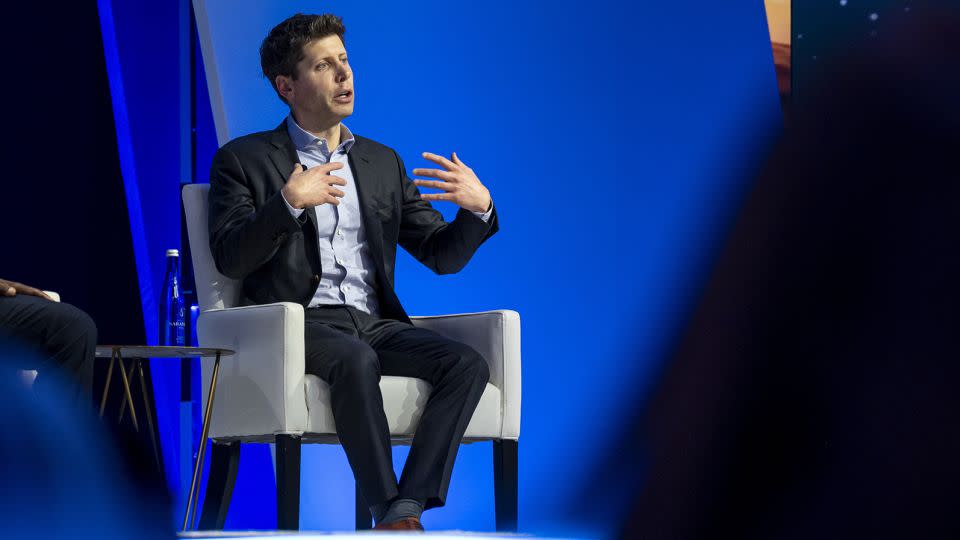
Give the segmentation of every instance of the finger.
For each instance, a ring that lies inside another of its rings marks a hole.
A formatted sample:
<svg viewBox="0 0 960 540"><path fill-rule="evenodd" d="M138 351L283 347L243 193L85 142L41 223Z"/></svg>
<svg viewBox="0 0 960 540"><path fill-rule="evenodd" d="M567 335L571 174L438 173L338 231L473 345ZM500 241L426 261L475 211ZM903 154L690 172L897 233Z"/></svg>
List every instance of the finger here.
<svg viewBox="0 0 960 540"><path fill-rule="evenodd" d="M442 156L428 152L425 152L421 155L426 159L436 163L444 167L448 170L455 170L457 167L453 162Z"/></svg>
<svg viewBox="0 0 960 540"><path fill-rule="evenodd" d="M22 291L26 294L31 295L45 299L52 300L44 291L30 287L26 291Z"/></svg>
<svg viewBox="0 0 960 540"><path fill-rule="evenodd" d="M412 171L415 176L424 176L438 178L447 181L452 181L456 180L456 176L450 172L437 169L417 168Z"/></svg>
<svg viewBox="0 0 960 540"><path fill-rule="evenodd" d="M28 295L40 297L44 298L48 298L44 292L34 287L22 284L15 284L15 289L16 287L18 293Z"/></svg>
<svg viewBox="0 0 960 540"><path fill-rule="evenodd" d="M348 182L344 179L333 175L329 175L324 181L329 185L337 185L346 186Z"/></svg>
<svg viewBox="0 0 960 540"><path fill-rule="evenodd" d="M429 188L438 189L446 191L450 191L455 190L456 186L447 182L434 181L422 180L414 180L414 184L421 187L425 187Z"/></svg>
<svg viewBox="0 0 960 540"><path fill-rule="evenodd" d="M6 284L14 289L17 294L22 294L32 288L28 286L19 282L13 281L7 281Z"/></svg>
<svg viewBox="0 0 960 540"><path fill-rule="evenodd" d="M466 164L461 161L457 155L455 151L452 154L452 161L458 165L466 168Z"/></svg>
<svg viewBox="0 0 960 540"><path fill-rule="evenodd" d="M328 193L333 196L339 198L341 198L345 196L344 192L335 188L331 188Z"/></svg>
<svg viewBox="0 0 960 540"><path fill-rule="evenodd" d="M327 203L330 204L335 205L335 206L339 205L340 201L341 200L336 197L330 196L328 195L327 199Z"/></svg>
<svg viewBox="0 0 960 540"><path fill-rule="evenodd" d="M451 193L439 193L435 194L422 194L421 198L428 201L450 201L454 200L455 195Z"/></svg>
<svg viewBox="0 0 960 540"><path fill-rule="evenodd" d="M53 300L47 293L36 288L28 285L24 285L20 284L20 293L24 294L28 294L32 296L39 296L40 298L44 298L48 300Z"/></svg>
<svg viewBox="0 0 960 540"><path fill-rule="evenodd" d="M303 172L303 167L300 163L296 163L292 174L298 174Z"/></svg>
<svg viewBox="0 0 960 540"><path fill-rule="evenodd" d="M327 174L332 171L343 168L343 163L333 162L335 163L328 163L309 169L311 171L317 171L317 174Z"/></svg>
<svg viewBox="0 0 960 540"><path fill-rule="evenodd" d="M15 296L16 294L16 289L13 287L8 285L3 289L4 296L11 297Z"/></svg>

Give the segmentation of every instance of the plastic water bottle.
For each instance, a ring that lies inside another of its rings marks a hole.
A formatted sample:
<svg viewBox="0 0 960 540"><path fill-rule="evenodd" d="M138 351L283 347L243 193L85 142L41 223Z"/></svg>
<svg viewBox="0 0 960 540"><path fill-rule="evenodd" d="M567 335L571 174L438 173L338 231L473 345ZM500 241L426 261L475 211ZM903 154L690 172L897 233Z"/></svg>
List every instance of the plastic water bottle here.
<svg viewBox="0 0 960 540"><path fill-rule="evenodd" d="M186 317L185 304L180 288L179 250L169 248L166 252L166 270L163 288L163 295L160 307L160 345L175 346L185 346Z"/></svg>

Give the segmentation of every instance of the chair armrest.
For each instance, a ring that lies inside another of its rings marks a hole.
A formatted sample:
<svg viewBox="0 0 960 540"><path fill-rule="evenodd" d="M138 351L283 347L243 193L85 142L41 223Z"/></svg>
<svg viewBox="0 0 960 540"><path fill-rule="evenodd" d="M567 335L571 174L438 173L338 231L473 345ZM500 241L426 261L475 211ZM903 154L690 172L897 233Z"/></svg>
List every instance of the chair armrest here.
<svg viewBox="0 0 960 540"><path fill-rule="evenodd" d="M199 317L197 328L199 345L203 347L219 347L234 350L236 354L222 358L210 429L211 438L266 435L306 431L307 417L305 392L304 339L304 309L297 303L283 302L279 303L205 311ZM213 359L203 359L203 398L205 403L214 364Z"/></svg>
<svg viewBox="0 0 960 540"><path fill-rule="evenodd" d="M490 368L490 383L501 389L503 414L502 431L502 439L518 439L520 429L521 371L520 316L515 310L496 310L483 312L421 317L411 317L415 326L432 330L446 337L471 346L485 358Z"/></svg>

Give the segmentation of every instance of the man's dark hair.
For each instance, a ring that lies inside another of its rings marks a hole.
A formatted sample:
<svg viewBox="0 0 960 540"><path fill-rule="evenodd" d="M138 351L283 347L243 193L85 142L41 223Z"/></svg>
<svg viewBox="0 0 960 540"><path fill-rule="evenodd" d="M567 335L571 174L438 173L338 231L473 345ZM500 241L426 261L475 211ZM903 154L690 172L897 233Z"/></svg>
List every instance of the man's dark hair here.
<svg viewBox="0 0 960 540"><path fill-rule="evenodd" d="M336 34L343 43L345 30L341 18L333 14L307 15L298 13L286 19L274 27L263 41L260 47L261 66L264 76L268 79L282 101L287 102L279 92L276 85L276 77L282 75L297 79L297 65L305 56L303 47L312 41Z"/></svg>

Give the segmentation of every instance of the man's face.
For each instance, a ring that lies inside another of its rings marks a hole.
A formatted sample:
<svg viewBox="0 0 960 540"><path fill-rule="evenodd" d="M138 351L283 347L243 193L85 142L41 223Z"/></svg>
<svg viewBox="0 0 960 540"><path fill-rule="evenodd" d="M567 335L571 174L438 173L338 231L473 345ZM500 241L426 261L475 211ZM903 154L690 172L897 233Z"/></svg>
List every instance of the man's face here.
<svg viewBox="0 0 960 540"><path fill-rule="evenodd" d="M289 103L298 120L311 125L333 125L352 114L354 106L353 79L345 48L339 37L334 35L311 41L303 47L304 57L297 65L297 78L293 79L281 75L277 77L277 87Z"/></svg>

